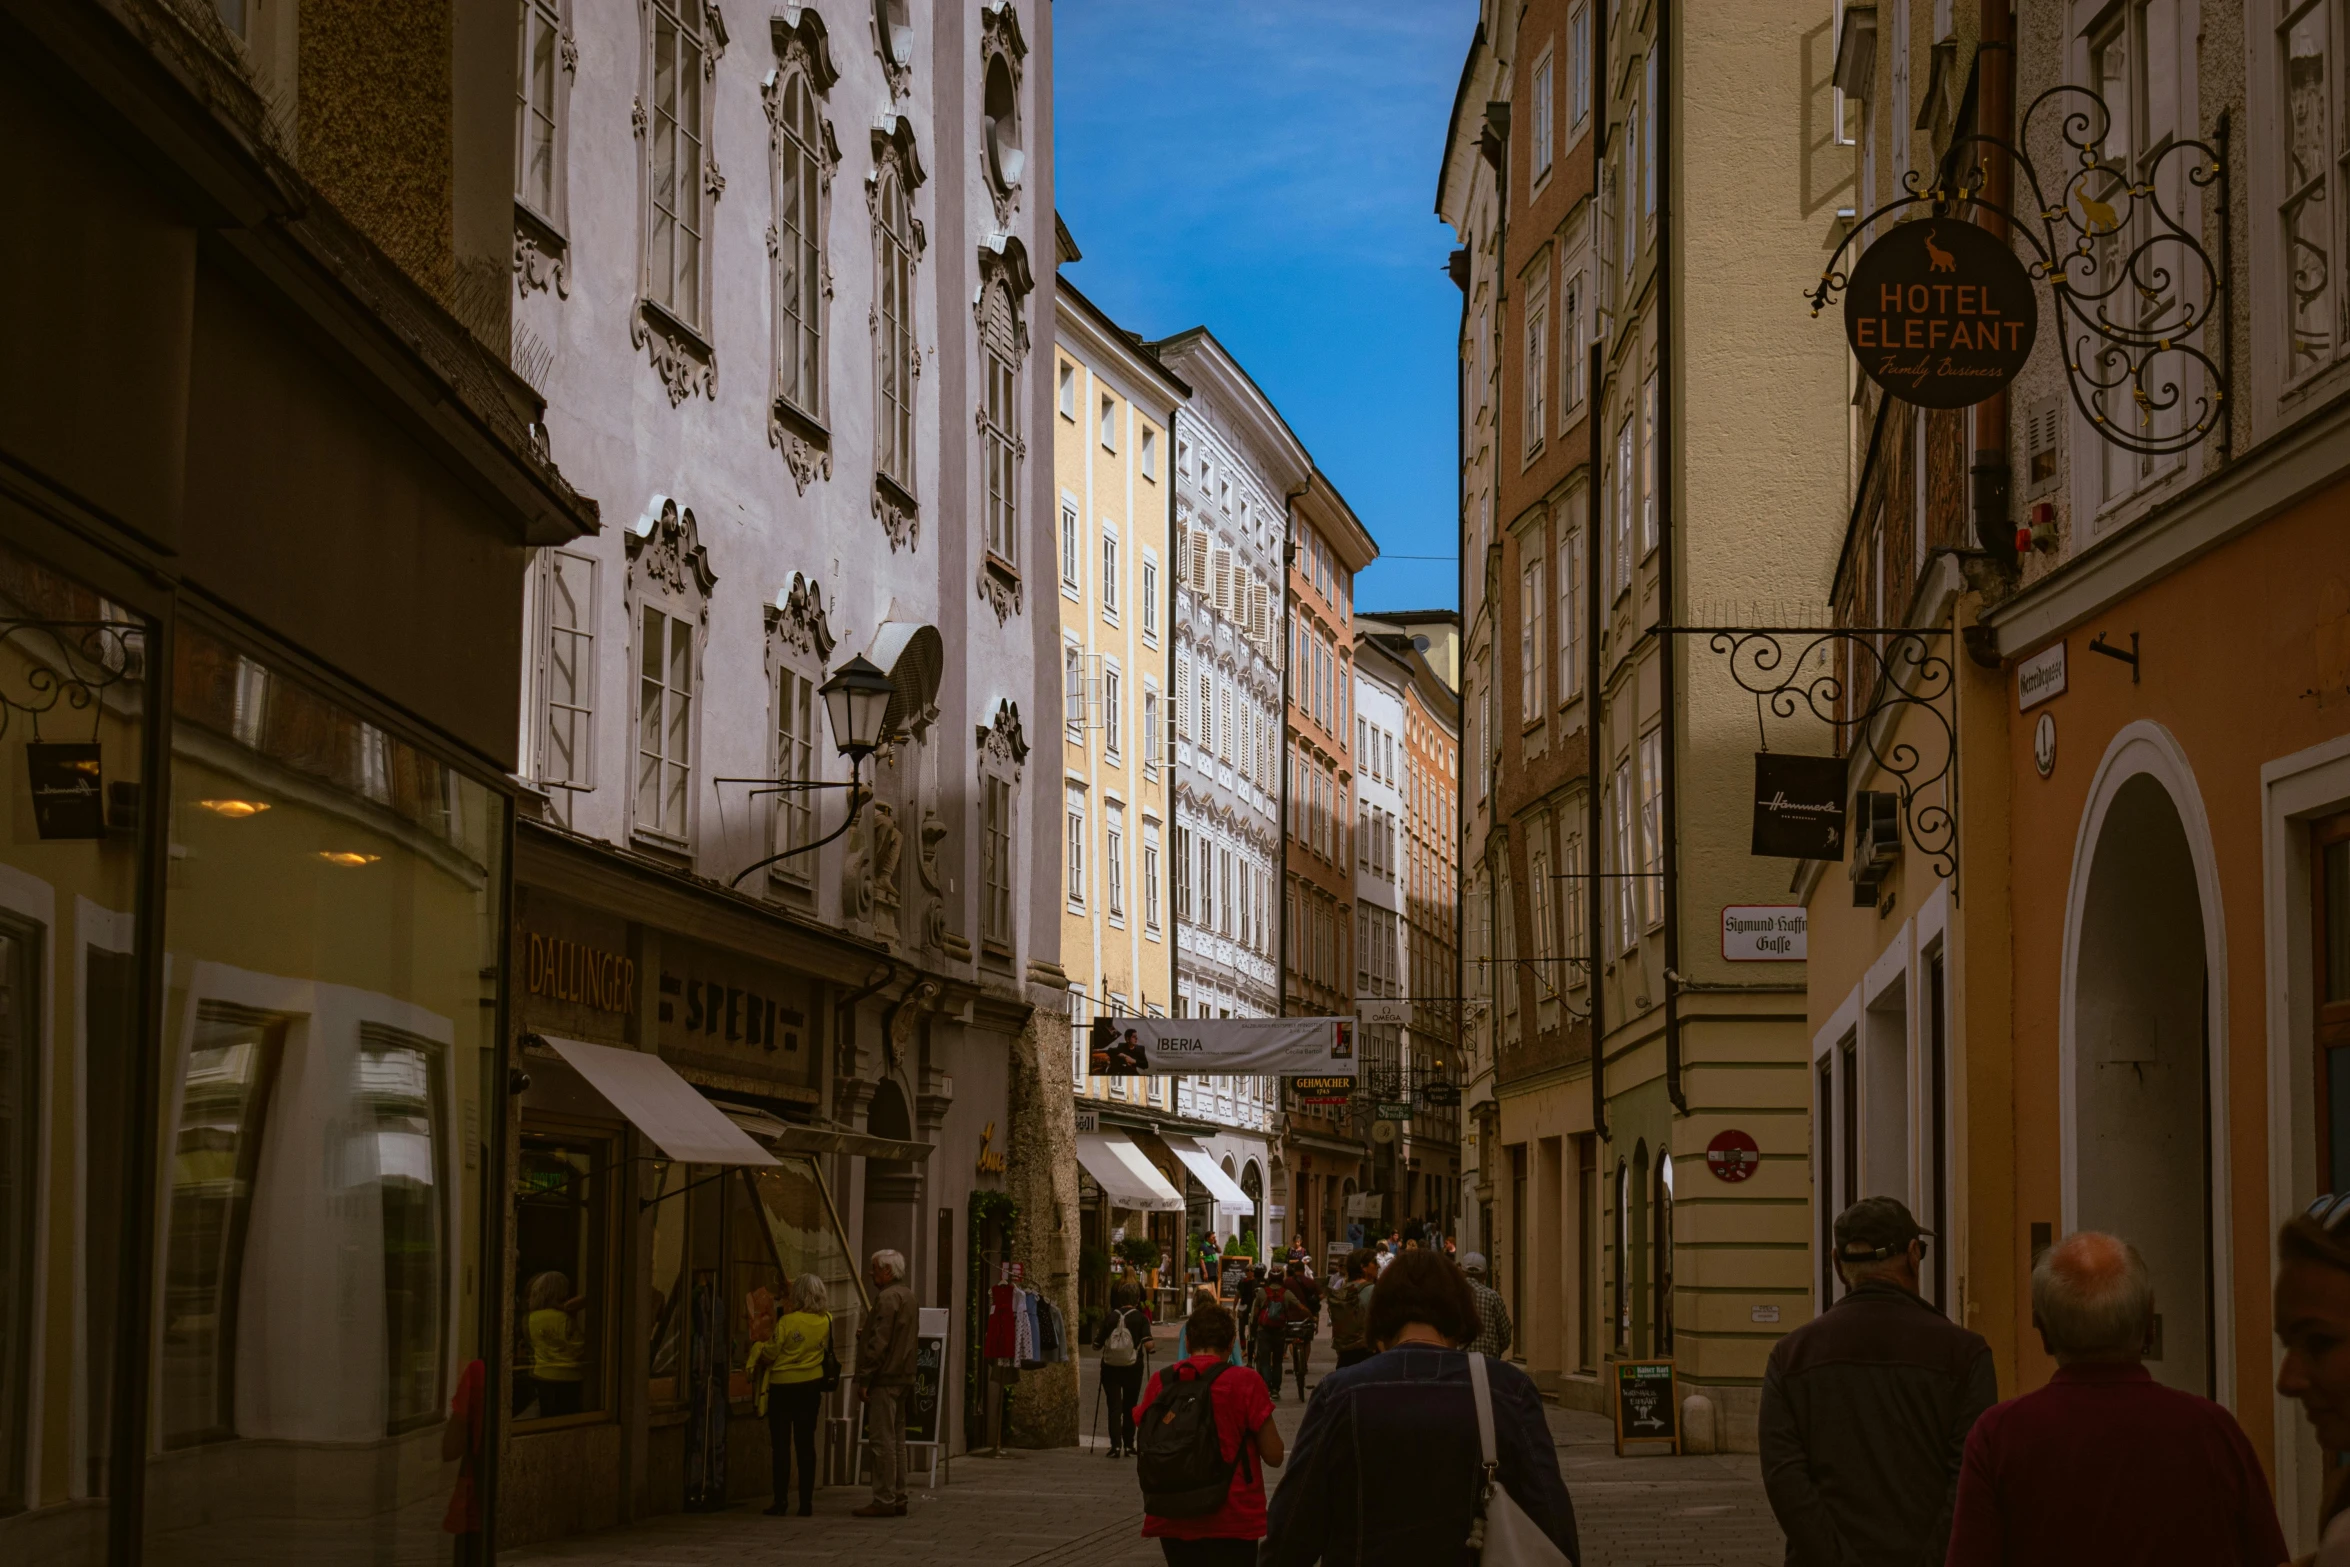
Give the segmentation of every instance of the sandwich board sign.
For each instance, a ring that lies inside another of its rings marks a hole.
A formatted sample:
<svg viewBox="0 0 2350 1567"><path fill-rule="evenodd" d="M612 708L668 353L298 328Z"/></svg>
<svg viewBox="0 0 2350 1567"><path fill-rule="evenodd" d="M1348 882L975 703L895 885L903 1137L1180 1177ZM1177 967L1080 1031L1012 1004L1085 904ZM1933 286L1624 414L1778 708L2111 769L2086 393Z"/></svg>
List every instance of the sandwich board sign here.
<svg viewBox="0 0 2350 1567"><path fill-rule="evenodd" d="M1623 1360L1614 1362L1615 1447L1618 1457L1659 1452L1677 1454L1679 1450L1678 1411L1674 1362L1670 1360L1645 1361Z"/></svg>

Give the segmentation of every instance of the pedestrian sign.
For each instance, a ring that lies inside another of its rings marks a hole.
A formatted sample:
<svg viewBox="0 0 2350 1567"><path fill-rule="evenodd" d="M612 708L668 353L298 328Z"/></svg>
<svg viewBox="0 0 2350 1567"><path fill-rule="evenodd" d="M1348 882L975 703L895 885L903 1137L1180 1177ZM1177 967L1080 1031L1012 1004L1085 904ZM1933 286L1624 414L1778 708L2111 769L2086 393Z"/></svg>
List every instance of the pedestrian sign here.
<svg viewBox="0 0 2350 1567"><path fill-rule="evenodd" d="M1679 1452L1678 1411L1674 1362L1670 1360L1648 1361L1625 1360L1614 1362L1616 1455L1621 1456L1658 1451L1673 1453Z"/></svg>

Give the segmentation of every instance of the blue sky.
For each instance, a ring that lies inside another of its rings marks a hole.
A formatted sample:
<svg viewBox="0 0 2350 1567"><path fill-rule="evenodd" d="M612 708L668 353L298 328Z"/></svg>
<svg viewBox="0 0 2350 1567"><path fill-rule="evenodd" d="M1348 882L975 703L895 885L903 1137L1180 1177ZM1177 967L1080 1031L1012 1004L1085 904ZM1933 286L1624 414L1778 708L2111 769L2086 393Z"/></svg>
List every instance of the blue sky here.
<svg viewBox="0 0 2350 1567"><path fill-rule="evenodd" d="M1476 18L1475 0L1178 0L1059 0L1054 6L1056 203L1085 257L1065 274L1126 328L1155 338L1206 323L1273 400L1378 541L1384 557L1357 581L1357 603L1366 610L1458 605L1454 346L1461 298L1443 271L1453 235L1431 209L1451 103Z"/></svg>

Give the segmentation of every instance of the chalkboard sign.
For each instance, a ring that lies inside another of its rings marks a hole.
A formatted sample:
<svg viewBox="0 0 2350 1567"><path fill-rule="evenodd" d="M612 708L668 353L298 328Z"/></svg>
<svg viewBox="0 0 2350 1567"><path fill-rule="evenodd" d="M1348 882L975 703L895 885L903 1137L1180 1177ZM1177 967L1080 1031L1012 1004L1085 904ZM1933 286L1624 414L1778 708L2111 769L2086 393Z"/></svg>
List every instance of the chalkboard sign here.
<svg viewBox="0 0 2350 1567"><path fill-rule="evenodd" d="M1250 1259L1243 1256L1224 1259L1222 1265L1218 1290L1225 1301L1235 1299L1251 1267Z"/></svg>
<svg viewBox="0 0 2350 1567"><path fill-rule="evenodd" d="M922 1308L920 1313L913 1385L907 1408L908 1442L936 1442L939 1438L943 1398L942 1393L946 1351L948 1311L940 1308Z"/></svg>
<svg viewBox="0 0 2350 1567"><path fill-rule="evenodd" d="M1643 1449L1659 1445L1666 1451L1678 1453L1677 1404L1674 1361L1625 1361L1615 1362L1616 1452L1623 1457L1628 1447Z"/></svg>

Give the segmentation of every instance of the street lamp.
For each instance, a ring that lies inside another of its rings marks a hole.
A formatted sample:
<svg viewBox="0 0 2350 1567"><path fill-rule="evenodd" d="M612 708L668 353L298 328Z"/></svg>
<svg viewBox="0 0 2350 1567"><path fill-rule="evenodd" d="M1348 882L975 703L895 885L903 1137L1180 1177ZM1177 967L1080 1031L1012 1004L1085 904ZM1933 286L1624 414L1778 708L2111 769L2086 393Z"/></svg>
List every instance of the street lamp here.
<svg viewBox="0 0 2350 1567"><path fill-rule="evenodd" d="M861 784L861 764L880 747L889 704L898 689L889 675L862 655L854 656L819 688L838 753L851 759L852 775L847 783L783 779L718 779L713 784L754 783L763 786L752 793L777 793L846 788L852 792L850 809L840 826L822 838L774 853L746 867L729 884L736 887L752 873L791 857L816 850L842 836L858 818L866 796Z"/></svg>

